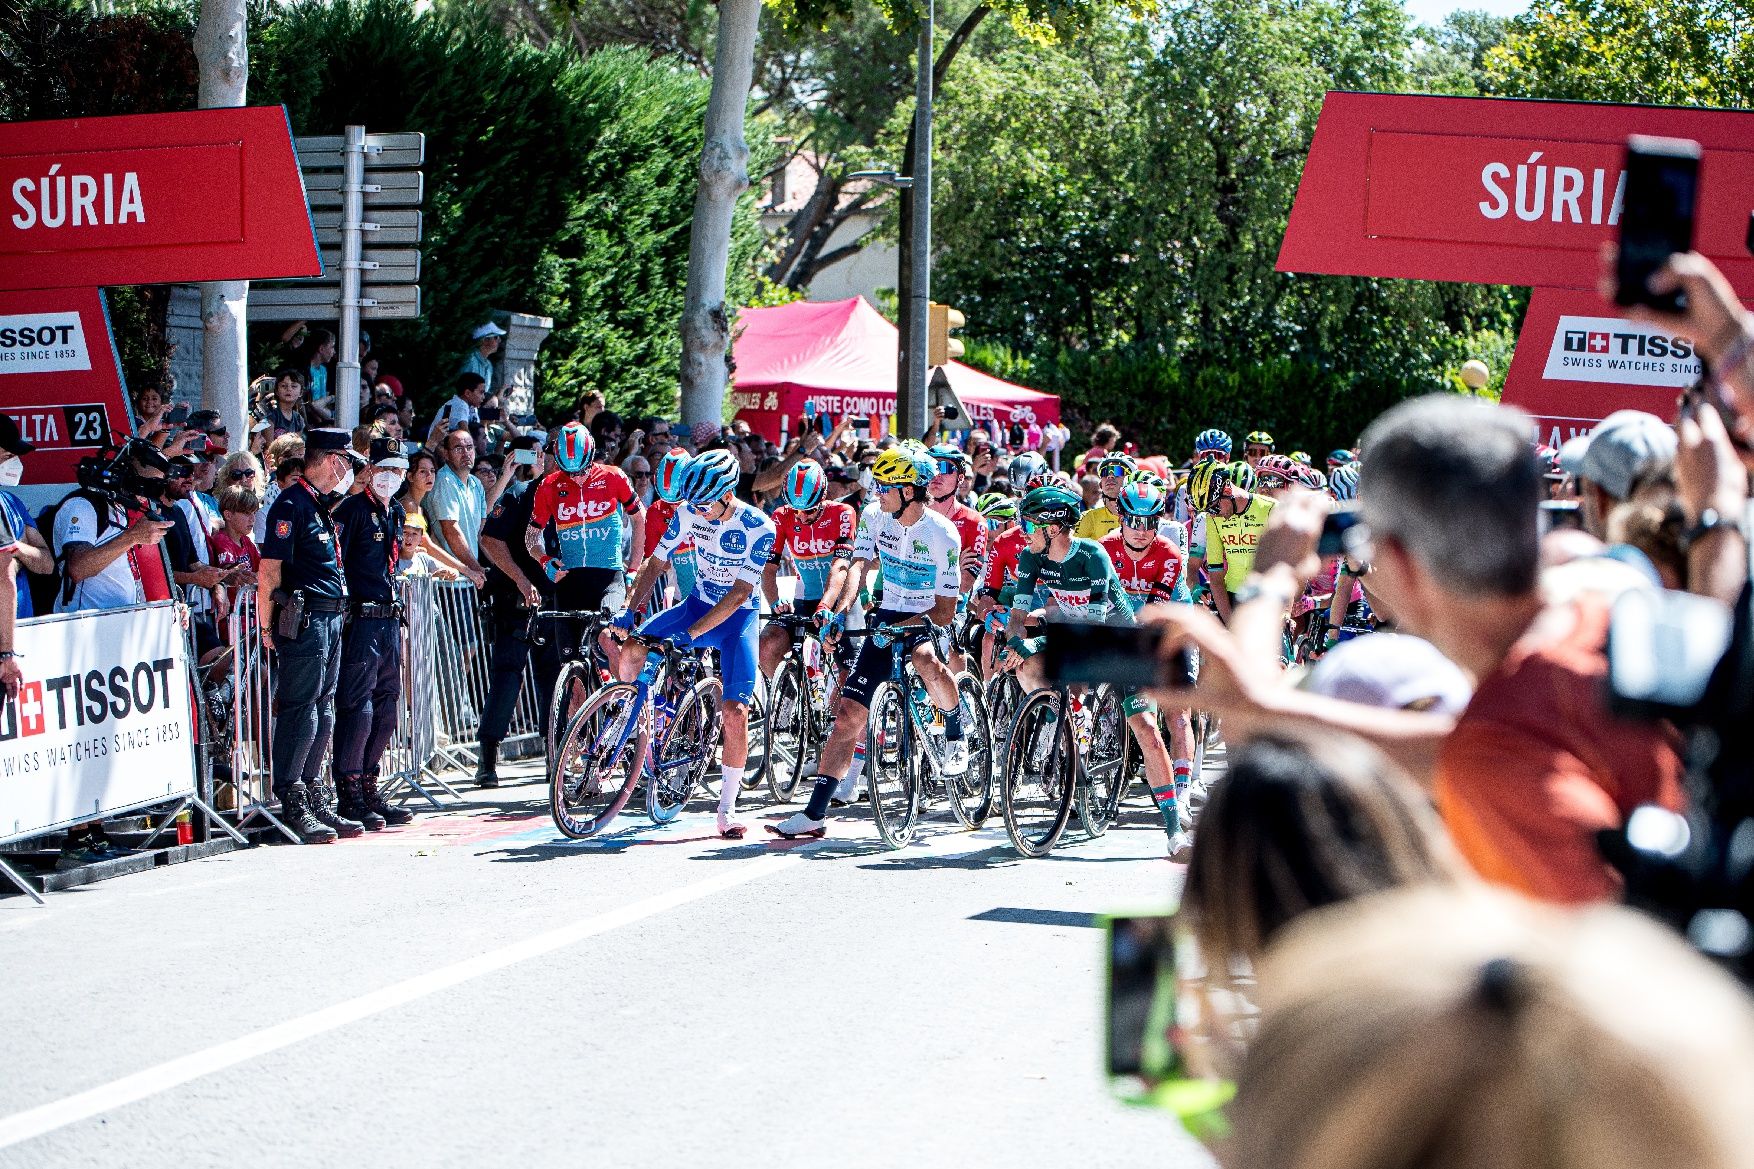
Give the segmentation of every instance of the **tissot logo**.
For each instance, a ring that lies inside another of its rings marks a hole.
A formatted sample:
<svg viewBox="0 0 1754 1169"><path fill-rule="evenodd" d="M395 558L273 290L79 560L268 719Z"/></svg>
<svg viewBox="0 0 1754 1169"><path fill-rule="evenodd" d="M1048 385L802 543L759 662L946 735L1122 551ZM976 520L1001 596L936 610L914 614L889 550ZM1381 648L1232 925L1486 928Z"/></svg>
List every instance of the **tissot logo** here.
<svg viewBox="0 0 1754 1169"><path fill-rule="evenodd" d="M1564 348L1566 352L1607 353L1611 344L1611 334L1606 332L1577 330L1569 330L1564 332Z"/></svg>
<svg viewBox="0 0 1754 1169"><path fill-rule="evenodd" d="M1655 327L1614 318L1561 316L1542 373L1547 380L1576 381L1684 389L1698 378L1702 369L1689 341Z"/></svg>

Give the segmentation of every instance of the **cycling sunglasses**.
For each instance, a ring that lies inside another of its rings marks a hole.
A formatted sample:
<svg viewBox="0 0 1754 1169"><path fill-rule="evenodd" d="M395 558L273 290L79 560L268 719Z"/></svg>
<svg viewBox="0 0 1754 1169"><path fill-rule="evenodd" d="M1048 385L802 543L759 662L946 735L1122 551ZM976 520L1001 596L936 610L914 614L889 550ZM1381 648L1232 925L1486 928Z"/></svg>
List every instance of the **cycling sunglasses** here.
<svg viewBox="0 0 1754 1169"><path fill-rule="evenodd" d="M1114 464L1104 469L1100 469L1100 474L1106 478L1119 478L1124 477L1129 473L1129 469L1125 466L1121 464Z"/></svg>
<svg viewBox="0 0 1754 1169"><path fill-rule="evenodd" d="M874 485L874 492L878 495L886 495L891 492L899 489L899 485L879 482Z"/></svg>
<svg viewBox="0 0 1754 1169"><path fill-rule="evenodd" d="M1289 486L1289 480L1275 475L1267 475L1259 477L1257 486L1262 490L1275 490Z"/></svg>
<svg viewBox="0 0 1754 1169"><path fill-rule="evenodd" d="M1258 457L1263 457L1273 453L1273 448L1265 446L1255 445L1251 445L1246 448L1246 455Z"/></svg>
<svg viewBox="0 0 1754 1169"><path fill-rule="evenodd" d="M1033 534L1046 526L1026 519L1020 519L1019 524L1021 529L1026 536Z"/></svg>
<svg viewBox="0 0 1754 1169"><path fill-rule="evenodd" d="M1121 525L1127 528L1135 530L1155 530L1158 523L1158 518L1154 516L1139 516L1127 515L1120 518Z"/></svg>
<svg viewBox="0 0 1754 1169"><path fill-rule="evenodd" d="M938 470L939 475L950 474L957 474L961 473L963 469L962 465L959 461L946 459L942 459L937 462Z"/></svg>
<svg viewBox="0 0 1754 1169"><path fill-rule="evenodd" d="M1215 448L1195 451L1195 462L1204 462L1216 460L1228 460L1229 452Z"/></svg>

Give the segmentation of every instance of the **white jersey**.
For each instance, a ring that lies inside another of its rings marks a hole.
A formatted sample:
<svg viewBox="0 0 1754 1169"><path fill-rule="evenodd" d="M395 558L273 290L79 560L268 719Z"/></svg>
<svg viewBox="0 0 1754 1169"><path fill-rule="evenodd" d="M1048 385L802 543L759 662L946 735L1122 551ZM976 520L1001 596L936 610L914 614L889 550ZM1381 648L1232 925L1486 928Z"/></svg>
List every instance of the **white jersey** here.
<svg viewBox="0 0 1754 1169"><path fill-rule="evenodd" d="M725 519L716 523L704 519L691 505L680 505L656 547L655 554L670 562L679 546L692 542L695 558L693 596L715 604L740 580L755 586L743 607L755 608L764 569L773 556L776 534L772 521L759 509L738 499Z"/></svg>
<svg viewBox="0 0 1754 1169"><path fill-rule="evenodd" d="M913 615L930 611L939 597L957 598L961 595L960 574L961 539L953 522L928 508L913 525L904 527L895 516L884 513L879 502L873 502L862 513L855 541L854 559L878 561L882 577L882 609Z"/></svg>

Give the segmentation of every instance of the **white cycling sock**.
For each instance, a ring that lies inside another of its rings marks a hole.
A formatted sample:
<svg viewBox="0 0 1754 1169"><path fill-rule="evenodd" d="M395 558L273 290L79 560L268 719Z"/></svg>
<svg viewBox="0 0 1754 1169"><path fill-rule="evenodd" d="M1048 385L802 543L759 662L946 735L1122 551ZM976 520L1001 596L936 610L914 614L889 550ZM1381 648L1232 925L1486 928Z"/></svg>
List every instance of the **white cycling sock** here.
<svg viewBox="0 0 1754 1169"><path fill-rule="evenodd" d="M718 815L722 818L730 816L733 810L740 791L745 768L741 767L721 766L721 792L718 808Z"/></svg>

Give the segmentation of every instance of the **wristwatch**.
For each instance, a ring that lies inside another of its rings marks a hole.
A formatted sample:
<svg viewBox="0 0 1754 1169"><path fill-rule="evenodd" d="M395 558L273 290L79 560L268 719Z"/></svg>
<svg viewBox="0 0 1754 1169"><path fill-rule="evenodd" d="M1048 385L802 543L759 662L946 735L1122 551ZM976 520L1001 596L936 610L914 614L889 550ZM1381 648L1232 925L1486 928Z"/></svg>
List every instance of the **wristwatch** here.
<svg viewBox="0 0 1754 1169"><path fill-rule="evenodd" d="M1706 507L1701 511L1698 521L1681 535L1679 542L1682 552L1688 551L1695 542L1721 527L1727 526L1733 529L1737 526L1733 517L1725 516L1713 507Z"/></svg>

